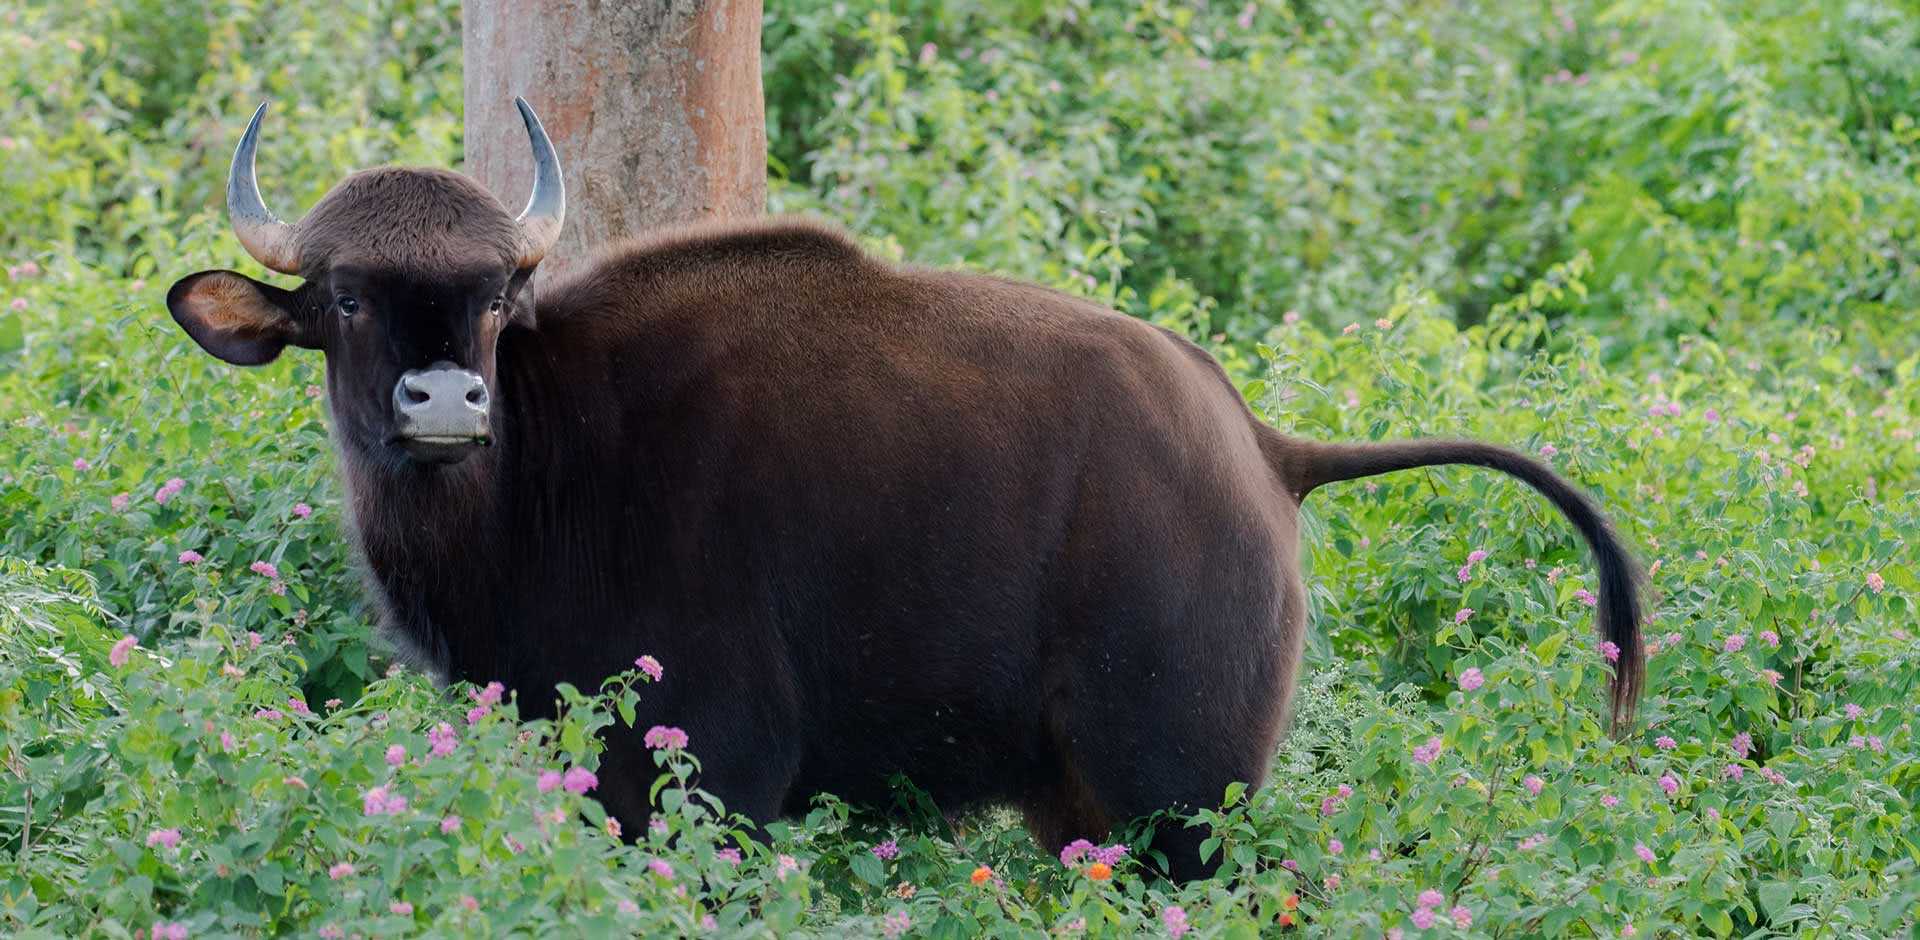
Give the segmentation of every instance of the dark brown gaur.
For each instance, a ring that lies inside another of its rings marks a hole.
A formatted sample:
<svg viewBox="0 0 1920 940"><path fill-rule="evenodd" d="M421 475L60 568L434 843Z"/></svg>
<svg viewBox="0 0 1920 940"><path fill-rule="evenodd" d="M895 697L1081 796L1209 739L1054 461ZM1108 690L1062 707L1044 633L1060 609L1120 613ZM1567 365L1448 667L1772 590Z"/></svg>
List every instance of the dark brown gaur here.
<svg viewBox="0 0 1920 940"><path fill-rule="evenodd" d="M559 163L531 108L520 102L536 160L534 193L518 218L467 178L438 169L384 168L351 174L295 225L268 212L252 175L259 112L235 152L229 195L235 234L260 263L302 280L287 290L223 270L191 274L168 292L171 315L209 353L242 366L271 362L286 344L325 351L329 405L353 529L384 630L412 661L446 679L506 682L530 716L551 715L555 682L589 688L648 653L665 665L665 681L647 689L636 726L682 726L705 765L699 784L756 821L802 812L819 792L884 806L889 775L902 772L951 811L985 803L1016 803L1048 851L1157 811L1213 806L1231 781L1260 784L1285 722L1308 617L1299 564L1299 503L1319 485L1401 469L1459 462L1503 470L1542 492L1587 539L1600 570L1599 633L1621 650L1610 698L1615 723L1629 721L1643 676L1634 563L1590 500L1541 463L1509 449L1465 440L1328 445L1284 436L1257 421L1213 359L1181 337L1073 296L997 277L889 264L817 223L773 220L657 231L618 245L537 292L525 288L565 216ZM636 729L607 733L600 798L635 830L654 772ZM1162 825L1153 839L1179 878L1205 873L1196 830Z"/></svg>

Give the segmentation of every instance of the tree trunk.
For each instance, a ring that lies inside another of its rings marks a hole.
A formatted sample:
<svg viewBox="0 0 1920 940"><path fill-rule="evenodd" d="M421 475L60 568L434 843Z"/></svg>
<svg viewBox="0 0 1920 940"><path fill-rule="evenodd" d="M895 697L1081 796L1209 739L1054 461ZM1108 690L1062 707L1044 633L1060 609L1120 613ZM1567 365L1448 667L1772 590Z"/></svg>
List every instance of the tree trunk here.
<svg viewBox="0 0 1920 940"><path fill-rule="evenodd" d="M523 95L539 115L558 151L566 183L567 209L563 235L541 268L549 271L580 264L609 242L653 228L703 220L749 217L765 211L766 147L760 68L761 0L469 0L463 6L463 24L466 170L517 213L533 179L528 145L512 98Z"/></svg>

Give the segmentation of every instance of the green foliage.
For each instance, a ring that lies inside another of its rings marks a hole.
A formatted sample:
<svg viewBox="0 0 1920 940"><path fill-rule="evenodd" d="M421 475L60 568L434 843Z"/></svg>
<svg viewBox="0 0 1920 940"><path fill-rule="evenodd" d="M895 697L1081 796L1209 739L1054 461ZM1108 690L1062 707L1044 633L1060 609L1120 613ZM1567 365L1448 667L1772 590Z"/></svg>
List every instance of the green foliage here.
<svg viewBox="0 0 1920 940"><path fill-rule="evenodd" d="M0 83L10 94L0 167L0 846L0 931L20 936L129 935L176 923L194 935L1098 935L1257 936L1294 924L1319 936L1595 936L1888 936L1911 931L1920 889L1914 533L1920 533L1920 276L1918 9L1898 2L1455 4L783 0L768 4L765 60L777 206L836 217L893 256L1002 271L1100 299L1207 344L1267 421L1320 440L1466 434L1535 451L1594 493L1650 569L1648 694L1634 729L1616 741L1604 732L1605 657L1592 638L1590 561L1569 524L1511 479L1466 467L1398 474L1318 492L1305 508L1314 630L1289 737L1264 788L1235 788L1200 816L1224 876L1176 889L1128 859L1106 880L1032 842L1006 812L947 821L904 781L896 814L830 800L755 837L696 787L699 743L661 753L655 815L616 840L599 805L542 775L597 766L595 732L623 733L645 680L630 673L589 694L565 689L558 721L519 722L512 702L487 707L386 663L353 572L312 358L236 371L196 351L161 312L160 290L177 275L242 260L216 210L226 155L247 110L271 94L280 126L260 171L289 213L360 165L457 161L461 89L455 4L406 0L313 3L100 1L0 8Z"/></svg>

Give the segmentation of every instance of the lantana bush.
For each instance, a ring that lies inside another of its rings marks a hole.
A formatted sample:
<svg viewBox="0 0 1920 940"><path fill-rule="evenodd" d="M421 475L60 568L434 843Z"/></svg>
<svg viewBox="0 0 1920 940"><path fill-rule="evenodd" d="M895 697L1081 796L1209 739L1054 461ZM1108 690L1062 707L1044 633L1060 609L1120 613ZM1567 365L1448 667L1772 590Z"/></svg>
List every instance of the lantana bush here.
<svg viewBox="0 0 1920 940"><path fill-rule="evenodd" d="M765 55L774 208L837 219L882 256L1000 271L1095 299L1188 336L1215 354L1263 421L1325 441L1457 434L1521 447L1590 491L1634 549L1646 573L1647 692L1632 723L1610 729L1603 691L1622 652L1595 638L1593 563L1569 523L1514 479L1473 467L1431 468L1321 489L1303 511L1312 627L1290 731L1265 781L1157 826L1201 826L1220 875L1181 886L1161 877L1142 824L1041 847L1006 809L953 816L903 778L889 806L853 806L823 794L803 817L755 825L700 789L699 738L632 718L662 674L693 682L725 663L662 661L645 648L604 684L554 690L558 718L533 721L498 683L440 685L395 663L369 624L333 470L319 361L295 354L253 371L213 363L169 322L161 297L176 276L243 263L217 202L231 140L258 99L274 96L292 128L261 153L278 205L304 206L348 170L385 161L458 165L461 85L457 5L449 0L367 0L336 11L283 2L93 0L0 8L0 77L12 103L0 139L0 851L0 933L19 937L776 936L1886 937L1911 933L1920 904L1920 637L1914 543L1920 536L1920 136L1919 17L1902 3L1256 3L768 0ZM647 818L611 818L596 800L605 735L638 736L655 757Z"/></svg>

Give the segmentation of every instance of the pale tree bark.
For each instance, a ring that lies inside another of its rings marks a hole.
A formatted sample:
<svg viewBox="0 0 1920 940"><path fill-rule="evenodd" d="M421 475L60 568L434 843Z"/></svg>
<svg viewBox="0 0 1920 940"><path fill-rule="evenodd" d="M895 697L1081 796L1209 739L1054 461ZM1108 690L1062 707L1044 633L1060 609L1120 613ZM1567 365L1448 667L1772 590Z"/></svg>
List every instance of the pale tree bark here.
<svg viewBox="0 0 1920 940"><path fill-rule="evenodd" d="M541 267L545 272L580 264L611 241L657 227L703 220L749 217L765 211L766 145L760 66L762 0L469 0L463 6L466 170L516 212L524 203L532 180L529 150L512 98L524 95L539 115L560 156L568 191L564 233Z"/></svg>

